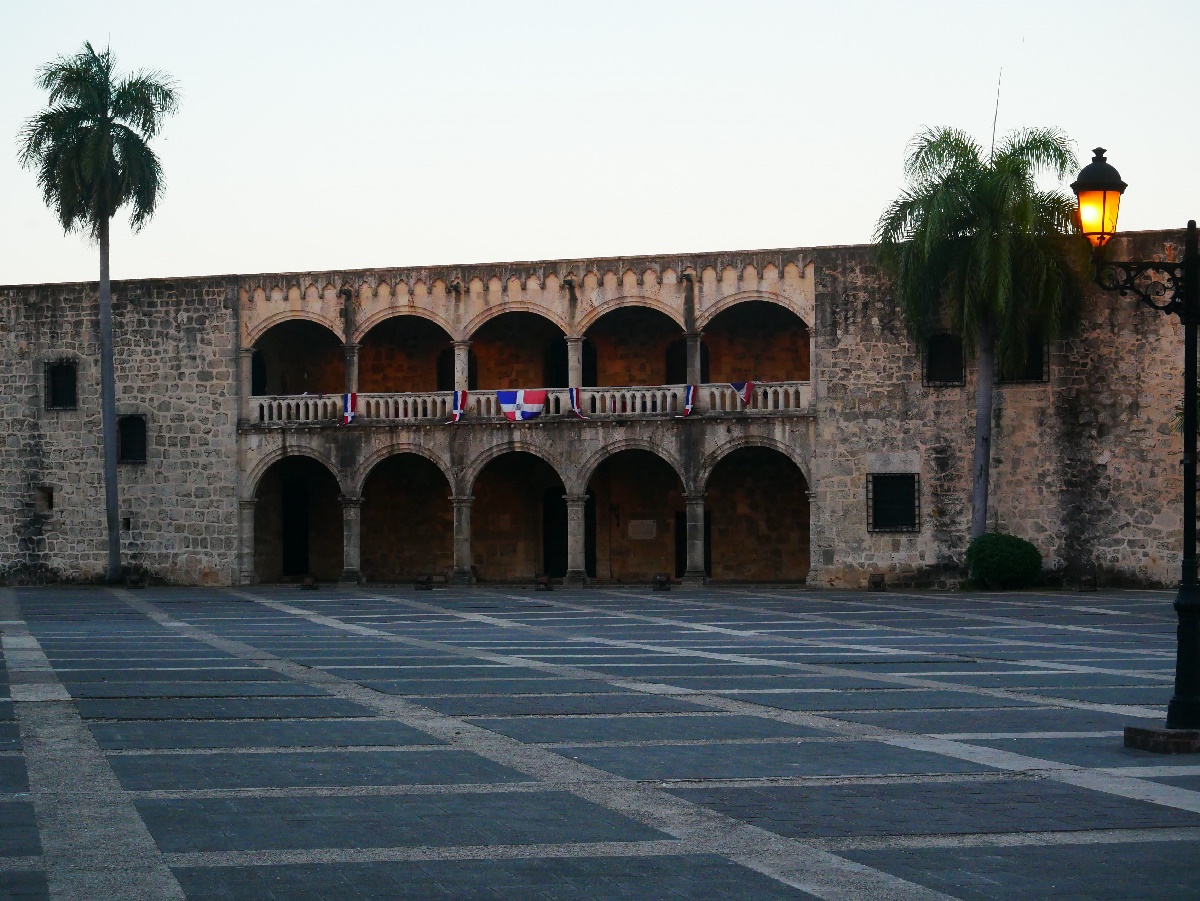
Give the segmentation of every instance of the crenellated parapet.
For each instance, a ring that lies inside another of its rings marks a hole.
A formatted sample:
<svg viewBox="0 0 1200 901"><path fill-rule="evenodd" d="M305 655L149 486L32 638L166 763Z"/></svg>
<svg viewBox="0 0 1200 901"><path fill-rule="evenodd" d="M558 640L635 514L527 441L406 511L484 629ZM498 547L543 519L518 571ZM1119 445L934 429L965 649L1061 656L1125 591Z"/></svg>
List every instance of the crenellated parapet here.
<svg viewBox="0 0 1200 901"><path fill-rule="evenodd" d="M715 315L743 300L765 300L788 308L812 328L815 320L813 265L801 248L653 257L608 258L317 273L266 274L244 278L240 290L241 347L251 347L272 325L301 318L325 325L342 340L355 344L377 323L396 315L414 315L435 322L455 340L468 340L482 325L503 312L533 312L555 323L569 337L581 337L598 318L621 307L638 306L657 310L676 321L685 332L700 332ZM353 299L352 333L347 335L343 296L347 288Z"/></svg>

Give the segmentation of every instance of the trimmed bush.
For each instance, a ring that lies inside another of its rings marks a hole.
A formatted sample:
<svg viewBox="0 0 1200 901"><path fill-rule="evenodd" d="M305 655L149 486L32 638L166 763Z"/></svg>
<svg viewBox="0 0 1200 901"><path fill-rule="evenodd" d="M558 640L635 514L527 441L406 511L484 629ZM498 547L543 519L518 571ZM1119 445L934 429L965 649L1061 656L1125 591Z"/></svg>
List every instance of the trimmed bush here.
<svg viewBox="0 0 1200 901"><path fill-rule="evenodd" d="M1012 535L997 533L987 533L973 540L968 548L966 557L971 581L991 589L1012 589L1032 587L1041 573L1042 559L1036 547L1029 542Z"/></svg>

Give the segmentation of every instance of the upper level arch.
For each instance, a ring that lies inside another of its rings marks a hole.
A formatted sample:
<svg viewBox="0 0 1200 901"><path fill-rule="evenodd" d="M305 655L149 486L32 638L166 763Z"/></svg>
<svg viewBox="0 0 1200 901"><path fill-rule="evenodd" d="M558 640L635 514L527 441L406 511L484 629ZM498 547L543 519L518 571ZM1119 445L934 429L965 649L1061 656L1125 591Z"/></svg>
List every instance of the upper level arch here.
<svg viewBox="0 0 1200 901"><path fill-rule="evenodd" d="M811 330L812 325L813 311L811 303L802 303L799 299L791 298L778 293L754 290L739 292L721 297L697 312L697 328L702 330L714 319L727 310L741 303L759 301L774 304L792 313L804 323L805 327Z"/></svg>
<svg viewBox="0 0 1200 901"><path fill-rule="evenodd" d="M582 337L601 318L617 310L630 307L641 307L654 310L668 317L682 330L686 328L681 305L668 303L659 298L642 295L623 295L605 301L589 310L575 320L574 326L569 333L571 337Z"/></svg>
<svg viewBox="0 0 1200 901"><path fill-rule="evenodd" d="M474 340L481 328L498 317L512 313L526 313L536 315L547 320L558 328L564 336L570 334L570 324L559 312L545 305L518 301L507 301L502 304L488 307L476 315L462 328L460 337L465 340Z"/></svg>
<svg viewBox="0 0 1200 901"><path fill-rule="evenodd" d="M338 335L325 322L307 317L292 316L281 320L260 334L252 349L251 364L251 394L259 395L339 394L345 389L345 360L344 347Z"/></svg>
<svg viewBox="0 0 1200 901"><path fill-rule="evenodd" d="M365 336L375 327L386 320L406 316L411 316L430 321L441 328L451 340L459 340L459 327L454 323L436 311L425 307L408 304L409 305L385 307L372 312L356 323L353 335L353 341L360 344Z"/></svg>
<svg viewBox="0 0 1200 901"><path fill-rule="evenodd" d="M290 309L280 311L247 326L243 347L249 348L254 347L263 336L274 327L293 321L305 321L314 323L327 329L339 343L344 343L344 333L339 319L335 321L319 312L301 309Z"/></svg>

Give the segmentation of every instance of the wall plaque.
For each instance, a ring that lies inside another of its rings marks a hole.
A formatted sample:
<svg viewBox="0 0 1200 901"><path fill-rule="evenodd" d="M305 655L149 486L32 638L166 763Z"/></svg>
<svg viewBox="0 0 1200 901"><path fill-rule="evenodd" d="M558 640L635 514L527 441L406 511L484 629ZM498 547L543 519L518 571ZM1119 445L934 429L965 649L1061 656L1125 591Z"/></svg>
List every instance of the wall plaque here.
<svg viewBox="0 0 1200 901"><path fill-rule="evenodd" d="M628 520L628 538L631 540L654 540L657 535L657 525L656 520L650 519L646 520Z"/></svg>

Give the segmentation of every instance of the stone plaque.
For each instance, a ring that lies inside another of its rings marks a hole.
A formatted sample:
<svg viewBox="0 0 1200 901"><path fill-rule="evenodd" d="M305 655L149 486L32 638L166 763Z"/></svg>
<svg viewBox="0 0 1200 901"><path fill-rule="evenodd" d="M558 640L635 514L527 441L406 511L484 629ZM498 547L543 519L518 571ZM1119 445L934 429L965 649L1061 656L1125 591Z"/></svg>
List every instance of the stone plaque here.
<svg viewBox="0 0 1200 901"><path fill-rule="evenodd" d="M651 519L647 520L628 520L628 538L631 540L654 540L657 535L657 527L656 520Z"/></svg>

